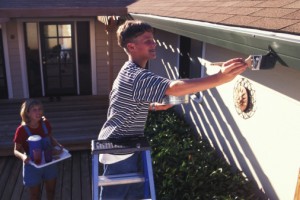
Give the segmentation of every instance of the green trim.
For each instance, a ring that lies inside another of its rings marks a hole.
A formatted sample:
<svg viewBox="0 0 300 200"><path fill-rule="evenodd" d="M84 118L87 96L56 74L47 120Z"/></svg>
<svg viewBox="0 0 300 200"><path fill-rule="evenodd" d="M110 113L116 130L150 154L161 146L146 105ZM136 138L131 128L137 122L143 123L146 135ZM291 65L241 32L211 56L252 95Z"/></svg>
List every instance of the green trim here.
<svg viewBox="0 0 300 200"><path fill-rule="evenodd" d="M281 60L281 64L300 70L300 41L289 41L275 37L262 35L258 33L256 35L248 33L225 29L209 26L202 25L198 23L193 24L185 22L185 20L171 20L167 18L162 17L158 18L153 16L130 14L133 18L144 21L148 23L155 28L159 29L205 42L232 50L240 52L246 54L266 54L269 50L269 46L274 50Z"/></svg>

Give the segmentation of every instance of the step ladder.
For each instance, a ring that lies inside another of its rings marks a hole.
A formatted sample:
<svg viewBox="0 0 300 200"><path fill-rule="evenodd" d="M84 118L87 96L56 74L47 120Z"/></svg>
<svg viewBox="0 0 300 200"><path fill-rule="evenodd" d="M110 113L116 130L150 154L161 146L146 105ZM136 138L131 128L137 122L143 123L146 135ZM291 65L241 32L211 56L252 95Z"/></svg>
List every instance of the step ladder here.
<svg viewBox="0 0 300 200"><path fill-rule="evenodd" d="M136 137L127 137L123 139L119 140L115 139L105 140L92 140L91 144L92 164L92 200L99 200L99 187L104 186L108 186L126 184L139 183L144 182L144 198L149 199L156 200L154 182L152 164L150 150L150 145L145 137L138 136ZM99 176L99 154L111 153L122 154L127 153L138 152L138 151L142 152L143 168L143 174L139 173L132 173L117 175Z"/></svg>

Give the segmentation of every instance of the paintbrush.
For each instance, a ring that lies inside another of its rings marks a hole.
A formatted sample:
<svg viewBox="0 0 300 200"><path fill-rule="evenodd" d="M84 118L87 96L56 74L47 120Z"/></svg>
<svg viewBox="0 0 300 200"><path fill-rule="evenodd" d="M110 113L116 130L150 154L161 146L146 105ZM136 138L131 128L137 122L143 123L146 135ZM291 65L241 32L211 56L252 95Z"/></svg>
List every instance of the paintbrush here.
<svg viewBox="0 0 300 200"><path fill-rule="evenodd" d="M268 54L264 55L251 55L243 61L248 64L249 69L254 70L260 70L271 69L275 67L276 61L277 61L276 56L271 50ZM210 63L210 65L215 66L222 66L224 62L212 62L214 63Z"/></svg>

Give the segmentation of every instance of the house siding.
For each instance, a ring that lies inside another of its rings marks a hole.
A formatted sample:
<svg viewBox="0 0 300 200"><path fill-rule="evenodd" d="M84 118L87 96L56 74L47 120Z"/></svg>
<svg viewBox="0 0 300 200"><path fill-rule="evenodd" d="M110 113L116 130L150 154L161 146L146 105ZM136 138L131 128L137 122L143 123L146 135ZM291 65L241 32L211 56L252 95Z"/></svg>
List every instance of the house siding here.
<svg viewBox="0 0 300 200"><path fill-rule="evenodd" d="M118 74L121 68L124 64L124 62L128 60L128 56L127 55L122 48L117 45L117 41L115 42L114 43L114 47L113 51L114 57L114 63L113 80L114 80Z"/></svg>
<svg viewBox="0 0 300 200"><path fill-rule="evenodd" d="M96 59L97 67L97 89L98 87L97 95L108 95L113 82L124 62L128 59L126 54L122 48L118 46L116 36L116 30L109 32L107 32L104 24L98 21L97 20L96 27L96 53L97 61ZM110 64L112 67L112 74L110 74ZM112 41L112 43L110 44L110 36ZM110 53L109 55L109 51L113 51ZM108 45L112 45L111 47ZM111 55L111 60L110 58Z"/></svg>
<svg viewBox="0 0 300 200"><path fill-rule="evenodd" d="M265 190L271 199L293 199L296 187L296 183L300 160L298 155L300 151L299 144L297 144L300 139L299 132L299 125L297 118L300 113L299 95L300 71L290 68L284 67L278 64L273 70L259 71L254 71L248 70L230 83L216 88L218 94L229 112L229 116L219 117L216 121L224 121L227 123L221 123L223 131L228 129L228 133L217 133L214 131L207 131L207 125L203 128L207 138L224 141L221 145L214 141L214 146L222 151L230 161L231 164L238 166L250 177L254 178L257 182L259 186ZM236 112L233 103L233 90L235 82L242 77L246 78L251 82L256 94L256 110L253 116L246 120L240 117ZM217 56L224 60L240 55L236 52L229 51L212 45L207 47L207 60L215 60ZM216 119L211 117L207 121L208 123ZM199 115L205 116L205 111ZM207 73L214 73L211 69ZM224 57L221 52L226 52ZM218 134L217 138L214 134Z"/></svg>
<svg viewBox="0 0 300 200"><path fill-rule="evenodd" d="M293 199L295 191L300 161L299 154L300 150L299 143L300 139L299 130L300 126L298 118L300 111L299 96L300 72L291 68L284 67L279 64L273 70L247 71L230 82L223 85L203 92L203 100L200 104L191 99L190 104L175 106L176 110L188 121L196 134L198 134L208 141L234 168L238 168L244 172L250 179L254 179L257 183L259 187L263 189L272 200L281 199ZM157 45L157 51L158 55L163 55L163 62L159 57L154 61L151 62L151 70L168 77L172 78L171 74L176 73L178 53L171 53L171 48L164 48L170 45L175 49L178 40L176 35L161 31L156 31L156 37L159 42L165 45ZM233 99L233 93L235 85L241 78L247 79L251 84L256 96L256 103L254 115L248 119L244 119L236 112ZM248 56L242 54L212 45L206 43L205 56L204 60L212 62L227 60L234 57L241 57L245 58ZM206 65L206 73L209 75L218 72L218 67Z"/></svg>

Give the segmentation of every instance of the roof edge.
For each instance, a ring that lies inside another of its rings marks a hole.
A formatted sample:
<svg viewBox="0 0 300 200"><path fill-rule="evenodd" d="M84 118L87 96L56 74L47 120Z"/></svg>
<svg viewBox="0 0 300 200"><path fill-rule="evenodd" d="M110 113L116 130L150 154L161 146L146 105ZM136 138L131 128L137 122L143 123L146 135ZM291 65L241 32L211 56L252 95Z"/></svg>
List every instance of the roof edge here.
<svg viewBox="0 0 300 200"><path fill-rule="evenodd" d="M130 13L130 14L134 19L138 19L146 22L156 28L191 38L236 51L246 54L255 55L268 53L270 48L276 53L279 58L279 61L282 65L291 67L300 70L300 54L298 53L300 50L300 36L289 34L257 30L258 29L243 28L231 26L212 24L212 23L172 18Z"/></svg>

